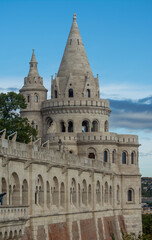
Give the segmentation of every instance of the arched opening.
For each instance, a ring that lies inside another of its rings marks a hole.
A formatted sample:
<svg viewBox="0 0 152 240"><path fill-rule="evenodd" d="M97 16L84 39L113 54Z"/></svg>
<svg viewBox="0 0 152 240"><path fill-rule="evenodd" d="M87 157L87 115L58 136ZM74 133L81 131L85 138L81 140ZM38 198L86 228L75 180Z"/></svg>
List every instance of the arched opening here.
<svg viewBox="0 0 152 240"><path fill-rule="evenodd" d="M35 103L39 102L38 101L38 95L35 95Z"/></svg>
<svg viewBox="0 0 152 240"><path fill-rule="evenodd" d="M72 178L71 186L70 190L71 198L71 202L75 207L76 205L76 182L74 178Z"/></svg>
<svg viewBox="0 0 152 240"><path fill-rule="evenodd" d="M65 187L63 182L61 183L60 192L60 204L64 209L65 205Z"/></svg>
<svg viewBox="0 0 152 240"><path fill-rule="evenodd" d="M2 193L7 193L7 187L6 179L4 178L2 178ZM4 206L7 205L7 194L3 197L3 204Z"/></svg>
<svg viewBox="0 0 152 240"><path fill-rule="evenodd" d="M28 205L28 184L26 179L24 179L22 186L22 205Z"/></svg>
<svg viewBox="0 0 152 240"><path fill-rule="evenodd" d="M119 185L117 185L117 194L116 192L117 201L118 205L120 202L120 192Z"/></svg>
<svg viewBox="0 0 152 240"><path fill-rule="evenodd" d="M48 128L51 127L51 126L53 122L52 118L48 117L46 119L46 123Z"/></svg>
<svg viewBox="0 0 152 240"><path fill-rule="evenodd" d="M93 159L97 158L96 157L96 150L93 148L89 148L87 151L88 158Z"/></svg>
<svg viewBox="0 0 152 240"><path fill-rule="evenodd" d="M88 189L88 204L91 205L92 199L91 193L92 195L91 190L91 184L89 184Z"/></svg>
<svg viewBox="0 0 152 240"><path fill-rule="evenodd" d="M98 121L94 120L92 123L91 130L91 132L98 132Z"/></svg>
<svg viewBox="0 0 152 240"><path fill-rule="evenodd" d="M82 202L86 207L87 205L87 184L85 178L82 183Z"/></svg>
<svg viewBox="0 0 152 240"><path fill-rule="evenodd" d="M70 121L68 123L68 132L73 132L73 123L74 122Z"/></svg>
<svg viewBox="0 0 152 240"><path fill-rule="evenodd" d="M132 152L131 155L131 164L135 164L135 152Z"/></svg>
<svg viewBox="0 0 152 240"><path fill-rule="evenodd" d="M108 151L106 149L104 152L104 163L107 163L108 161Z"/></svg>
<svg viewBox="0 0 152 240"><path fill-rule="evenodd" d="M82 132L89 132L89 122L85 120L82 122Z"/></svg>
<svg viewBox="0 0 152 240"><path fill-rule="evenodd" d="M46 195L47 203L47 207L50 208L50 185L48 181L46 183L47 197Z"/></svg>
<svg viewBox="0 0 152 240"><path fill-rule="evenodd" d="M87 89L86 92L86 97L89 98L91 97L91 94L90 89Z"/></svg>
<svg viewBox="0 0 152 240"><path fill-rule="evenodd" d="M52 195L52 200L54 206L55 204L58 208L59 204L59 186L57 177L54 177L53 180Z"/></svg>
<svg viewBox="0 0 152 240"><path fill-rule="evenodd" d="M101 202L101 194L100 183L101 182L97 181L96 188L96 200L97 204L100 204Z"/></svg>
<svg viewBox="0 0 152 240"><path fill-rule="evenodd" d="M35 195L35 204L38 204L42 206L44 203L44 185L43 180L41 175L38 175L36 182Z"/></svg>
<svg viewBox="0 0 152 240"><path fill-rule="evenodd" d="M80 184L78 184L78 205L80 208L81 204L81 193Z"/></svg>
<svg viewBox="0 0 152 240"><path fill-rule="evenodd" d="M110 205L112 205L112 186L110 186L109 193Z"/></svg>
<svg viewBox="0 0 152 240"><path fill-rule="evenodd" d="M61 121L61 132L65 132L66 130L64 121Z"/></svg>
<svg viewBox="0 0 152 240"><path fill-rule="evenodd" d="M105 186L105 202L107 205L108 201L108 183L106 181Z"/></svg>
<svg viewBox="0 0 152 240"><path fill-rule="evenodd" d="M27 97L27 101L29 104L30 100L30 95L28 95Z"/></svg>
<svg viewBox="0 0 152 240"><path fill-rule="evenodd" d="M126 152L123 152L122 155L122 164L126 164Z"/></svg>
<svg viewBox="0 0 152 240"><path fill-rule="evenodd" d="M69 96L70 98L74 97L73 89L69 89Z"/></svg>
<svg viewBox="0 0 152 240"><path fill-rule="evenodd" d="M107 132L109 131L109 124L107 120L106 119L104 127L104 131Z"/></svg>
<svg viewBox="0 0 152 240"><path fill-rule="evenodd" d="M128 192L128 202L133 202L133 189L129 189Z"/></svg>
<svg viewBox="0 0 152 240"><path fill-rule="evenodd" d="M54 92L54 98L57 98L58 97L58 93L56 89Z"/></svg>
<svg viewBox="0 0 152 240"><path fill-rule="evenodd" d="M18 175L14 172L12 175L10 180L12 193L11 196L12 194L12 201L11 199L12 205L20 205L20 186L19 179Z"/></svg>
<svg viewBox="0 0 152 240"><path fill-rule="evenodd" d="M116 163L116 151L115 148L112 152L112 163Z"/></svg>

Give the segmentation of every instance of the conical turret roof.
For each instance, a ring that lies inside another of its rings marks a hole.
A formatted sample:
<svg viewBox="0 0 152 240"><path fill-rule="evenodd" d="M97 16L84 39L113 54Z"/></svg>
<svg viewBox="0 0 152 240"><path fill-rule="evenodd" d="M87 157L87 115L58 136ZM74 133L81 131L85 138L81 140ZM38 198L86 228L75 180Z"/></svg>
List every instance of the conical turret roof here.
<svg viewBox="0 0 152 240"><path fill-rule="evenodd" d="M38 61L37 63L36 59L34 51L34 48L33 51L30 63L30 67L28 76L39 76L39 75L37 67Z"/></svg>
<svg viewBox="0 0 152 240"><path fill-rule="evenodd" d="M76 14L74 14L73 19L73 21L69 36L67 42L65 50L63 56L58 72L57 76L60 77L66 77L70 75L71 74L75 76L79 76L88 75L94 76L93 75L87 56L81 37L78 27L76 19Z"/></svg>

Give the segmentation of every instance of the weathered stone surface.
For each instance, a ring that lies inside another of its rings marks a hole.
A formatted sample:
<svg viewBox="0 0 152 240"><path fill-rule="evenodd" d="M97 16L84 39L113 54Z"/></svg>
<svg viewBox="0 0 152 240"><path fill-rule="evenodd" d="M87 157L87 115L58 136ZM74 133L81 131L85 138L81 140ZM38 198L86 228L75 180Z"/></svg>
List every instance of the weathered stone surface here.
<svg viewBox="0 0 152 240"><path fill-rule="evenodd" d="M43 240L41 239L46 240L46 235L44 225L40 226L38 226L37 236L37 240Z"/></svg>
<svg viewBox="0 0 152 240"><path fill-rule="evenodd" d="M101 218L99 218L98 221L98 228L99 240L104 240L103 229L103 224Z"/></svg>
<svg viewBox="0 0 152 240"><path fill-rule="evenodd" d="M30 227L26 227L24 233L23 237L20 239L25 240L33 240L34 239L33 236L32 232Z"/></svg>
<svg viewBox="0 0 152 240"><path fill-rule="evenodd" d="M88 219L84 220L80 220L81 234L81 239L84 240L96 240L97 238L96 230L95 225L94 219Z"/></svg>
<svg viewBox="0 0 152 240"><path fill-rule="evenodd" d="M72 240L79 240L80 238L79 239L79 234L78 225L76 221L72 223Z"/></svg>
<svg viewBox="0 0 152 240"><path fill-rule="evenodd" d="M119 215L118 218L120 229L121 231L126 232L126 228L124 220L124 217L121 215Z"/></svg>
<svg viewBox="0 0 152 240"><path fill-rule="evenodd" d="M115 238L115 240L119 240L118 238L116 225L115 218L113 217L104 217L104 224L105 232L106 240L112 240L113 235Z"/></svg>
<svg viewBox="0 0 152 240"><path fill-rule="evenodd" d="M58 223L54 224L50 224L48 227L49 240L70 240L68 229L68 227L66 223Z"/></svg>

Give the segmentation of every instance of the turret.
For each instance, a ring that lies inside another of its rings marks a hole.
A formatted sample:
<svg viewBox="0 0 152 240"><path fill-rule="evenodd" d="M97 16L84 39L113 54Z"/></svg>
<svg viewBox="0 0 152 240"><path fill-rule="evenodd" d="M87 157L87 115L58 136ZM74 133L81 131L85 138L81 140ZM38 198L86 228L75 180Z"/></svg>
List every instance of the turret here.
<svg viewBox="0 0 152 240"><path fill-rule="evenodd" d="M67 42L63 56L57 75L56 75L54 81L52 78L52 98L56 98L63 99L67 98L70 100L71 98L80 99L85 99L90 98L95 99L99 99L99 84L98 77L94 78L89 62L87 56L78 27L76 19L76 15L75 13L73 17L73 21Z"/></svg>
<svg viewBox="0 0 152 240"><path fill-rule="evenodd" d="M43 85L43 78L39 76L38 70L37 67L37 63L34 51L34 48L33 50L32 57L30 63L30 67L29 71L28 76L24 78L24 86L20 89L20 93L25 97L27 103L27 107L25 110L21 110L21 117L25 117L28 118L29 122L38 130L38 137L41 137L42 135L42 119L41 112L42 102L46 100L47 100L47 90Z"/></svg>

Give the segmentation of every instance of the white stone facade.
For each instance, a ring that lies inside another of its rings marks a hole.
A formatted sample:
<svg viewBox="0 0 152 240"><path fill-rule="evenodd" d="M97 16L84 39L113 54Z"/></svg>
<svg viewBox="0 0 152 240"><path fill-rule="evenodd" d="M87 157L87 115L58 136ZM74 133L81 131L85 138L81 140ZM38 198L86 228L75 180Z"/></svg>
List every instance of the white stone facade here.
<svg viewBox="0 0 152 240"><path fill-rule="evenodd" d="M27 145L4 139L0 139L0 173L1 179L0 192L7 192L3 205L0 209L0 239L42 239L51 239L55 240L64 239L96 240L102 239L109 240L113 230L115 239L121 239L121 229L138 234L141 230L141 176L139 171L138 154L138 137L134 135L122 135L109 132L109 120L110 112L109 101L99 98L99 83L98 76L94 78L79 31L76 20L76 15L74 15L73 22L63 57L57 74L51 84L51 99L47 100L47 91L43 84L43 80L39 75L37 68L37 63L34 52L30 63L30 71L24 81L24 85L20 91L27 100L27 110L21 110L21 116L28 118L30 122L38 131L38 141ZM57 234L57 229L64 229L63 233ZM62 144L59 148L59 139ZM88 230L91 225L93 230ZM124 222L125 227L121 226Z"/></svg>

